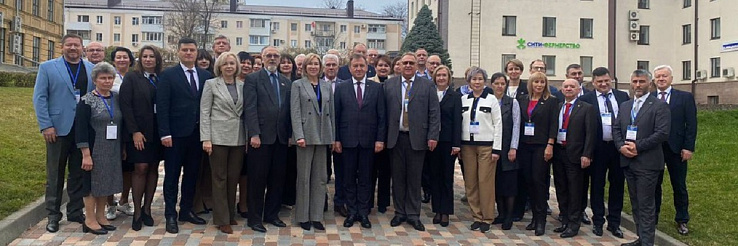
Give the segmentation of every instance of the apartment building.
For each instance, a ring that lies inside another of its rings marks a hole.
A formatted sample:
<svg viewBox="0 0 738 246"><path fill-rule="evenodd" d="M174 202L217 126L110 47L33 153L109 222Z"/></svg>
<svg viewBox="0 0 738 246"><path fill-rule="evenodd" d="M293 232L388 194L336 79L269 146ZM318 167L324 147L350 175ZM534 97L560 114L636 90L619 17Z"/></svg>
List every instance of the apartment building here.
<svg viewBox="0 0 738 246"><path fill-rule="evenodd" d="M39 63L60 56L61 52L60 40L63 35L63 19L62 14L63 0L15 0L13 1L8 0L4 1L0 1L0 64L10 64L25 67L37 67Z"/></svg>
<svg viewBox="0 0 738 246"><path fill-rule="evenodd" d="M350 48L357 42L365 43L371 48L376 48L382 53L399 50L401 46L401 20L365 11L353 10L353 1L349 1L347 9L330 9L244 5L241 1L231 0L232 2L225 1L217 8L213 17L214 23L214 35L224 35L230 38L232 51L260 52L263 47L270 45L281 47L313 48L322 52L332 48L343 49ZM170 35L164 26L167 11L171 11L171 3L164 1L137 1L125 0L121 1L91 0L67 0L65 8L65 28L67 33L76 33L83 36L85 43L96 41L108 46L124 46L136 51L144 45L155 45L161 47L170 47L169 44L176 43L176 38Z"/></svg>
<svg viewBox="0 0 738 246"><path fill-rule="evenodd" d="M467 66L480 66L492 71L502 71L502 66L508 59L517 58L527 63L535 59L542 59L549 64L546 73L555 84L564 79L566 65L573 63L582 64L587 77L591 76L591 67L608 66L619 82L618 89L627 89L630 73L637 68L652 70L655 66L667 64L673 67L674 87L693 92L699 104L738 104L735 69L738 64L738 28L720 28L724 23L738 23L738 16L730 14L738 10L738 1L714 0L681 0L677 1L635 0L610 1L572 0L543 1L538 0L407 0L411 24L422 6L427 5L433 12L435 21L453 62L457 74L462 74Z"/></svg>

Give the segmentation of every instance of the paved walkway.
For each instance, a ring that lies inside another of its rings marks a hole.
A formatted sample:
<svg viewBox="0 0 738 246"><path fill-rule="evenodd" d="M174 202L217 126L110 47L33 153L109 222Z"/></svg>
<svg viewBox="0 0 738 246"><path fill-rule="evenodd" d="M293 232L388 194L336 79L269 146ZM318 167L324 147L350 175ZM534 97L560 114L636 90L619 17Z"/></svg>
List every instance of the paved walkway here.
<svg viewBox="0 0 738 246"><path fill-rule="evenodd" d="M130 229L132 218L121 214L112 224L119 229L106 235L98 236L82 233L82 225L62 220L60 231L56 233L45 232L46 219L29 229L9 245L552 245L618 245L635 239L635 234L622 228L625 234L625 239L614 238L607 230L602 237L595 236L591 230L591 226L583 225L577 238L562 239L551 230L561 224L553 218L559 213L555 210L552 216L547 217L546 235L536 237L533 232L523 229L530 221L530 213L520 222L515 222L512 230L502 231L497 224L487 233L469 230L468 227L472 222L469 206L459 201L464 191L460 170L457 165L455 188L455 215L450 216L451 224L446 228L430 223L433 215L429 204L423 204L421 218L427 230L421 233L406 224L394 228L389 225L393 215L393 210L391 206L386 214L380 214L373 210L370 219L373 225L372 229L363 229L357 224L348 229L342 226L344 218L333 214L331 203L325 217L326 232L305 231L298 227L288 227L279 229L267 224L267 234L257 233L244 226L246 220L238 218L239 225L234 227L234 235L221 234L213 224L209 214L201 216L208 221L207 225L180 224L180 234L165 233L163 211L163 198L161 187L163 180L163 168L160 168L159 186L152 209L155 220L155 227L145 227L137 232ZM279 217L288 224L291 220L291 211L283 208ZM552 208L558 207L552 187L550 204ZM332 181L328 191L333 194Z"/></svg>

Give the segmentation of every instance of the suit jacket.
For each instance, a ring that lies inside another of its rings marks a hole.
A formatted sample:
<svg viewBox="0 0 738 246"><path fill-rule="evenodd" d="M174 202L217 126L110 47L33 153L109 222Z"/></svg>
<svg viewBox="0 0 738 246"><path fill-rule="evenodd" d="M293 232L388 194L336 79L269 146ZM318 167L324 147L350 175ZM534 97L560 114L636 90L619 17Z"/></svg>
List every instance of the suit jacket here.
<svg viewBox="0 0 738 246"><path fill-rule="evenodd" d="M242 117L243 109L243 82L236 79L235 83L238 97L235 104L223 77L217 77L206 81L200 104L200 135L201 141L211 141L213 145L234 146L240 146L245 145L245 130Z"/></svg>
<svg viewBox="0 0 738 246"><path fill-rule="evenodd" d="M208 71L195 67L197 71L199 87L198 93L193 95L190 90L189 74L187 76L179 63L162 71L159 77L159 82L156 95L157 113L157 117L160 136L184 137L189 136L196 130L196 126L200 118L200 101L205 81L213 77Z"/></svg>
<svg viewBox="0 0 738 246"><path fill-rule="evenodd" d="M588 103L592 105L595 109L596 123L598 127L596 127L596 144L603 139L602 119L600 116L600 112L605 109L600 109L600 107L597 96L597 91L593 90L588 92L581 96L577 99ZM627 93L613 88L611 91L613 95L616 100L610 102L614 105L620 105L626 101L630 99ZM615 118L612 119L615 120Z"/></svg>
<svg viewBox="0 0 738 246"><path fill-rule="evenodd" d="M267 69L263 69L247 75L244 86L244 111L243 115L248 138L259 136L262 144L274 144L278 142L285 145L288 144L288 140L291 136L290 104L291 88L292 82L283 75L279 75L279 89L281 102L279 102L273 87Z"/></svg>
<svg viewBox="0 0 738 246"><path fill-rule="evenodd" d="M593 158L594 149L596 141L596 130L598 126L596 122L597 115L593 106L590 104L581 100L576 100L569 116L569 121L567 129L566 142L566 154L571 163L581 163L580 157L587 157L591 159ZM566 108L563 107L564 101L559 102L559 109ZM557 121L558 124L563 124L563 122Z"/></svg>
<svg viewBox="0 0 738 246"><path fill-rule="evenodd" d="M40 65L35 82L33 97L33 103L38 124L41 131L48 128L54 127L58 136L65 136L69 134L74 122L77 103L74 92L75 92L70 75L65 64L63 56L58 58L44 62ZM90 74L94 65L87 61L82 60L80 64L84 64L87 74L87 92L94 90L94 84Z"/></svg>
<svg viewBox="0 0 738 246"><path fill-rule="evenodd" d="M453 90L450 87L446 90L445 95L439 104L440 110L440 122L441 128L439 136L439 141L450 142L453 147L461 147L461 130L462 126L461 101L461 94Z"/></svg>
<svg viewBox="0 0 738 246"><path fill-rule="evenodd" d="M697 111L694 98L692 94L685 91L677 90L672 87L669 99L669 107L671 114L671 129L667 143L672 152L678 154L683 148L693 152L695 151L695 144L697 132ZM656 93L651 93L651 95L658 98Z"/></svg>
<svg viewBox="0 0 738 246"><path fill-rule="evenodd" d="M521 112L520 143L537 144L547 144L549 138L555 139L558 132L558 110L559 100L555 97L552 96L547 99L540 99L533 110L531 116L528 115L528 108L530 100L528 95L517 98L520 104ZM534 123L534 136L525 136L524 134L525 124L530 122Z"/></svg>
<svg viewBox="0 0 738 246"><path fill-rule="evenodd" d="M156 127L156 117L154 110L156 99L156 86L151 84L144 74L136 71L131 71L126 74L120 88L119 97L120 108L124 117L124 121L128 135L125 136L124 141L132 141L132 134L136 132L141 132L146 139L159 139L158 129ZM158 82L152 81L156 84Z"/></svg>
<svg viewBox="0 0 738 246"><path fill-rule="evenodd" d="M633 158L628 158L622 155L620 163L622 167L628 166L633 169L652 170L664 170L664 156L661 144L668 140L671 123L671 114L667 104L656 98L651 96L646 96L634 122L631 123L631 110L635 99L631 99L620 105L617 119L613 123L613 138L618 150L625 144L628 125L634 125L638 127L636 139L635 143L638 155Z"/></svg>
<svg viewBox="0 0 738 246"><path fill-rule="evenodd" d="M412 149L417 150L427 150L427 140L438 140L440 129L440 121L439 104L436 92L435 86L431 81L421 77L416 76L412 84L408 108L409 132ZM404 79L401 75L385 81L384 88L387 111L388 129L387 148L394 148L399 135L400 123L400 116L402 112L404 96L402 93L402 85Z"/></svg>
<svg viewBox="0 0 738 246"><path fill-rule="evenodd" d="M336 85L335 97L336 127L336 141L340 141L343 147L352 148L362 147L363 148L373 148L376 142L385 142L387 137L386 109L384 91L382 85L367 78L362 101L362 106L360 109L356 98L355 87L353 80L343 81Z"/></svg>
<svg viewBox="0 0 738 246"><path fill-rule="evenodd" d="M318 83L320 94L320 107L319 107L317 95L310 82L307 78L303 78L293 82L291 88L291 121L293 132L293 141L301 139L305 139L307 145L328 145L333 143L335 130L334 97L330 83L319 78Z"/></svg>

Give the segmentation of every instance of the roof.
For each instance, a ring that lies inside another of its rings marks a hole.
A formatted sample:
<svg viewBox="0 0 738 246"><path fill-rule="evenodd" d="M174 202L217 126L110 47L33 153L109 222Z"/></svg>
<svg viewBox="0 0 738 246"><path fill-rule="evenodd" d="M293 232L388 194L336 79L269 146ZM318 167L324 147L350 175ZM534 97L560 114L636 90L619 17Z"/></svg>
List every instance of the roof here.
<svg viewBox="0 0 738 246"><path fill-rule="evenodd" d="M348 18L345 9L311 8L298 7L278 6L247 5L239 4L235 13L240 14L257 14L266 15L289 16L324 17L333 18ZM120 3L111 8L108 8L107 0L65 0L65 8L122 9L139 10L171 11L172 9L170 2L159 0L121 0ZM403 21L397 18L357 9L354 12L354 19L371 19L393 21ZM228 4L221 4L217 11L220 13L230 13Z"/></svg>

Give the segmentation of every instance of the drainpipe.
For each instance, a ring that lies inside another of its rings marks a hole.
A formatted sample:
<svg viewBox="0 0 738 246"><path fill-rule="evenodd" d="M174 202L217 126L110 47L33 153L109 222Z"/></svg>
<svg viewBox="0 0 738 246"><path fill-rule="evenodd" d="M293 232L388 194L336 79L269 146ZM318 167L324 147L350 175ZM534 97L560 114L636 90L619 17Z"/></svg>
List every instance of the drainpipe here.
<svg viewBox="0 0 738 246"><path fill-rule="evenodd" d="M694 57L694 71L695 79L692 80L691 87L691 92L696 99L696 81L697 83L696 75L696 71L698 71L699 67L698 57L699 49L698 50L699 44L699 20L698 9L699 1L694 1Z"/></svg>
<svg viewBox="0 0 738 246"><path fill-rule="evenodd" d="M608 67L613 78L617 78L617 54L616 50L617 46L617 41L616 37L617 29L617 15L616 8L617 4L615 0L609 0L608 3L608 51ZM615 85L615 89L618 90L618 84L616 81Z"/></svg>

